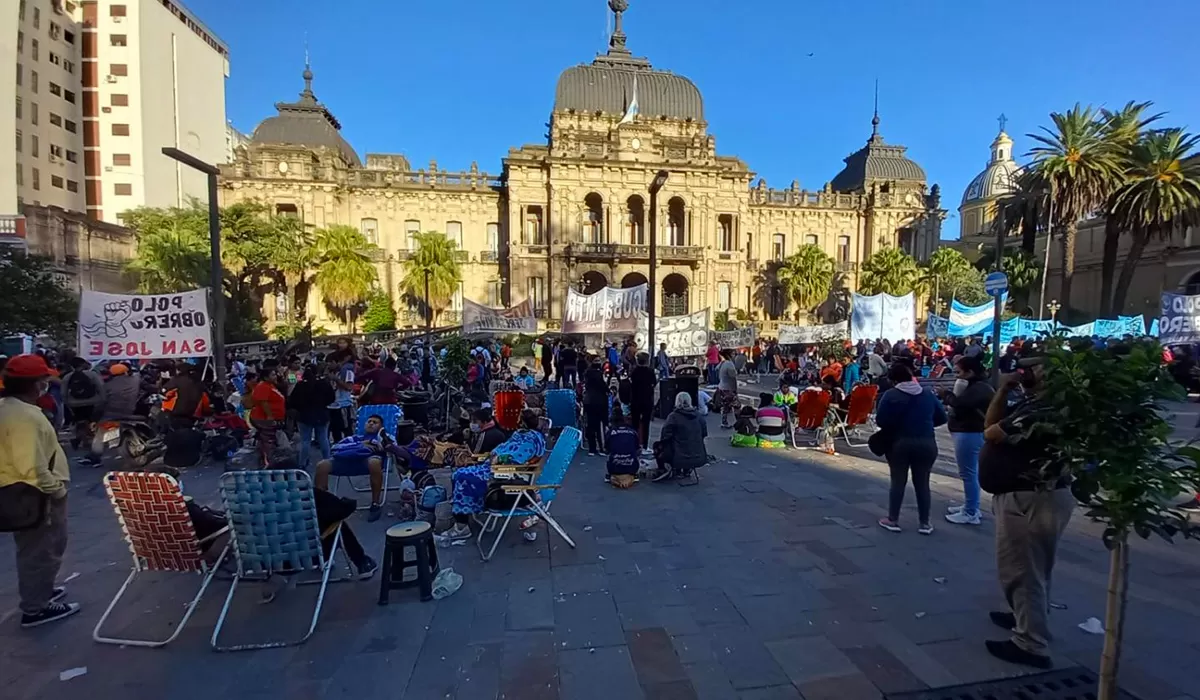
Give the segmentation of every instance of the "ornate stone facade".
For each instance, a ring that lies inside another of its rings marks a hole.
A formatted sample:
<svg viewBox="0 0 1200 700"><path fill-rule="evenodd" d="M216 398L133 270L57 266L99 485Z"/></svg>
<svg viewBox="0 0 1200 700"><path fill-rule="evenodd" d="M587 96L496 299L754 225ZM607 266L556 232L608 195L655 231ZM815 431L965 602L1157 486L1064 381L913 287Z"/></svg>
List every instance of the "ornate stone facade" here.
<svg viewBox="0 0 1200 700"><path fill-rule="evenodd" d="M499 178L477 170L450 174L431 162L428 169L414 169L403 156L368 154L362 166L339 134L337 121L311 92L311 72L298 102L278 105L279 115L264 122L222 173L222 203L258 198L317 227L340 223L358 227L385 250L379 261L380 278L402 311L402 321L420 322L407 314L397 292L399 264L410 251L409 231L438 230L460 241L464 264L463 296L489 305L511 304L529 298L550 327L560 318L568 284L585 291L644 282L649 270L650 182L660 169L670 174L657 199L658 309L664 316L702 309L748 311L754 318L778 318L783 306L772 300L769 266L808 242L819 245L838 263L844 286L854 290L859 264L879 247L899 246L922 260L938 245L943 217L937 185L927 189L923 170L904 155L904 147L884 144L876 115L867 145L847 158L845 169L820 191L770 188L738 158L719 155L704 117L700 93L687 78L659 70L628 52L620 22L625 0L614 0L615 28L608 50L591 64L569 68L560 77L546 143L510 149ZM307 307L327 326L334 326L313 289Z"/></svg>

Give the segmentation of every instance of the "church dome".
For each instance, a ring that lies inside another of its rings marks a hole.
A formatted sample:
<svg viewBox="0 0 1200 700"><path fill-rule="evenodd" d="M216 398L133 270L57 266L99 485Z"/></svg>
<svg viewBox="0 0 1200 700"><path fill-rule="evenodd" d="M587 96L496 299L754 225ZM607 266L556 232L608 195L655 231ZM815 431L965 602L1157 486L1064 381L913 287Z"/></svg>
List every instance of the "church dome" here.
<svg viewBox="0 0 1200 700"><path fill-rule="evenodd" d="M277 115L263 120L255 129L250 139L253 144L294 145L312 147L326 147L336 150L348 164L354 167L361 167L361 160L353 148L340 133L340 123L328 109L316 99L311 86L313 75L307 65L303 75L306 86L295 103L276 103Z"/></svg>
<svg viewBox="0 0 1200 700"><path fill-rule="evenodd" d="M1012 193L1017 189L1016 180L1021 168L1012 158L1013 140L1002 130L991 145L991 158L986 168L975 177L966 188L962 200L963 206L976 202L996 199Z"/></svg>
<svg viewBox="0 0 1200 700"><path fill-rule="evenodd" d="M633 56L626 46L626 36L623 31L622 15L628 8L628 0L610 0L609 5L614 14L615 24L607 53L598 55L590 65L584 64L571 67L562 72L557 82L554 111L602 112L613 115L624 115L636 99L637 113L653 118L663 116L674 119L703 120L703 103L699 90L689 79L666 71L654 70L647 59Z"/></svg>
<svg viewBox="0 0 1200 700"><path fill-rule="evenodd" d="M870 181L894 181L924 183L926 179L926 173L917 163L906 156L906 146L886 144L879 132L879 117L877 112L872 120L873 131L865 146L844 159L845 167L831 180L830 187L835 191L843 192L864 191Z"/></svg>

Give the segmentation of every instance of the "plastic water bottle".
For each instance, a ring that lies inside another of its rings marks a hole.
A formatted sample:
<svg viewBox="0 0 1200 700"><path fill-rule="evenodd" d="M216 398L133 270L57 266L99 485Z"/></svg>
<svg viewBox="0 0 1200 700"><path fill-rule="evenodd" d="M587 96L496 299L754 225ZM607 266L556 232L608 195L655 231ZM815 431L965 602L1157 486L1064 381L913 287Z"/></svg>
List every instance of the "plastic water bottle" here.
<svg viewBox="0 0 1200 700"><path fill-rule="evenodd" d="M435 578L432 584L432 595L434 599L439 600L443 599L451 595L461 588L463 581L463 577L457 573L451 568L446 568L441 570Z"/></svg>

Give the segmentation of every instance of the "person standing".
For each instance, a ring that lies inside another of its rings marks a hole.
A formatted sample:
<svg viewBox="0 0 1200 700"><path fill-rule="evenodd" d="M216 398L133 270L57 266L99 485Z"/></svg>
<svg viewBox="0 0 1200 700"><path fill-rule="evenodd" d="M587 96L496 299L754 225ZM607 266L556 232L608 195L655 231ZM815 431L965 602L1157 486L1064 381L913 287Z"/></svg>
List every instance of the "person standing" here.
<svg viewBox="0 0 1200 700"><path fill-rule="evenodd" d="M992 508L996 523L997 577L1011 611L990 612L991 622L1013 632L1008 641L986 640L987 652L1006 661L1044 669L1053 667L1047 648L1051 637L1048 618L1050 584L1058 544L1072 516L1076 503L1070 489L1070 474L1043 476L1043 467L1050 462L1052 446L1044 434L1027 430L1035 423L1045 419L1038 395L1042 370L1039 358L1025 357L1017 362L1023 372L1004 375L985 416L984 444L979 457L981 487L993 495ZM1019 387L1024 397L1010 407L1008 399Z"/></svg>
<svg viewBox="0 0 1200 700"><path fill-rule="evenodd" d="M955 364L957 375L953 390L945 392L942 398L948 410L948 427L954 442L956 463L963 483L964 495L964 505L951 507L945 517L949 523L976 525L981 524L979 474L979 456L984 440L985 415L995 393L987 380L987 373L978 357L962 356Z"/></svg>
<svg viewBox="0 0 1200 700"><path fill-rule="evenodd" d="M671 361L667 351L667 343L660 343L655 359L655 368L658 375L658 379L665 379L670 377L671 373Z"/></svg>
<svg viewBox="0 0 1200 700"><path fill-rule="evenodd" d="M564 388L574 388L576 382L578 378L578 353L569 340L568 340L563 342L562 349L559 351L558 358L559 367L558 372L560 387Z"/></svg>
<svg viewBox="0 0 1200 700"><path fill-rule="evenodd" d="M554 360L554 352L553 347L549 345L548 341L542 341L541 346L541 364L544 374L543 379L543 383L549 384L553 376Z"/></svg>
<svg viewBox="0 0 1200 700"><path fill-rule="evenodd" d="M22 628L30 628L65 618L78 612L80 604L63 602L66 590L55 585L68 539L67 516L67 489L70 479L68 461L58 441L56 431L35 402L48 390L51 372L43 357L35 354L21 354L6 362L3 375L4 387L0 402L0 520L6 521L17 514L6 509L4 505L25 503L30 499L41 502L44 512L33 527L12 532L16 548L16 566Z"/></svg>
<svg viewBox="0 0 1200 700"><path fill-rule="evenodd" d="M261 466L265 468L271 463L271 456L277 444L277 435L286 414L286 401L278 386L280 376L278 363L272 361L264 362L260 379L251 392L251 409L249 414L250 422L256 430L256 436Z"/></svg>
<svg viewBox="0 0 1200 700"><path fill-rule="evenodd" d="M604 454L604 436L607 431L607 421L609 413L609 392L600 361L595 361L585 372L583 378L584 391L583 402L586 422L585 429L589 455Z"/></svg>
<svg viewBox="0 0 1200 700"><path fill-rule="evenodd" d="M396 404L397 398L397 392L402 386L402 376L396 371L397 363L396 358L390 356L384 361L382 366L378 366L362 375L363 384L369 384L371 388L369 399L369 403L375 405Z"/></svg>
<svg viewBox="0 0 1200 700"><path fill-rule="evenodd" d="M302 377L287 398L287 410L295 414L299 437L299 444L297 450L297 467L307 471L311 458L311 444L315 437L323 460L331 458L331 448L329 428L330 413L327 407L337 399L333 386L315 365L303 369Z"/></svg>
<svg viewBox="0 0 1200 700"><path fill-rule="evenodd" d="M899 517L909 476L911 472L918 508L919 522L918 533L925 535L933 534L933 528L930 522L931 495L930 488L930 474L938 453L934 430L948 421L942 403L930 391L921 387L906 364L896 363L891 366L888 376L894 385L880 399L876 414L876 424L891 438L884 454L889 467L891 482L887 517L878 521L879 526L891 532L900 532Z"/></svg>
<svg viewBox="0 0 1200 700"><path fill-rule="evenodd" d="M355 419L354 410L353 386L355 379L354 363L351 357L340 363L336 360L331 362L327 379L331 384L334 390L334 401L327 406L329 417L328 422L331 442L337 442L354 433Z"/></svg>
<svg viewBox="0 0 1200 700"><path fill-rule="evenodd" d="M654 370L649 367L649 355L645 352L637 354L637 363L630 375L631 394L630 405L630 415L632 427L637 431L644 456L653 454L649 445L650 427L654 406L655 387L657 383ZM659 353L665 356L665 343Z"/></svg>
<svg viewBox="0 0 1200 700"><path fill-rule="evenodd" d="M90 444L92 437L92 427L94 422L99 419L104 400L104 382L85 359L77 357L71 361L72 370L63 377L62 383L69 420L75 425L71 445L76 448ZM91 456L85 456L80 462L91 462Z"/></svg>
<svg viewBox="0 0 1200 700"><path fill-rule="evenodd" d="M706 352L706 383L710 386L715 386L718 382L717 368L721 361L721 355L718 345L714 342L710 342Z"/></svg>
<svg viewBox="0 0 1200 700"><path fill-rule="evenodd" d="M721 351L722 360L717 366L716 370L718 390L717 388L717 397L721 410L721 428L733 428L733 420L739 404L736 366L732 360L732 350Z"/></svg>

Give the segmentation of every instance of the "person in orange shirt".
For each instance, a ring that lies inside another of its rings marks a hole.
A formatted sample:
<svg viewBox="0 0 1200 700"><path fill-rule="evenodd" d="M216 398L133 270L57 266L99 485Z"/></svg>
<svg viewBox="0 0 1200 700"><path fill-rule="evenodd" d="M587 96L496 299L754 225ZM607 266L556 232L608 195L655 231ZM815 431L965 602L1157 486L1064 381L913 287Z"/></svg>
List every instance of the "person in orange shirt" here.
<svg viewBox="0 0 1200 700"><path fill-rule="evenodd" d="M265 467L270 464L270 456L277 444L277 433L285 417L286 403L284 396L277 386L279 371L278 363L268 361L264 363L260 379L252 390L250 398L250 423L255 427L258 447L260 464Z"/></svg>
<svg viewBox="0 0 1200 700"><path fill-rule="evenodd" d="M820 376L823 381L826 377L832 377L837 383L841 382L843 370L843 366L839 360L835 357L829 357L827 365L820 371Z"/></svg>

